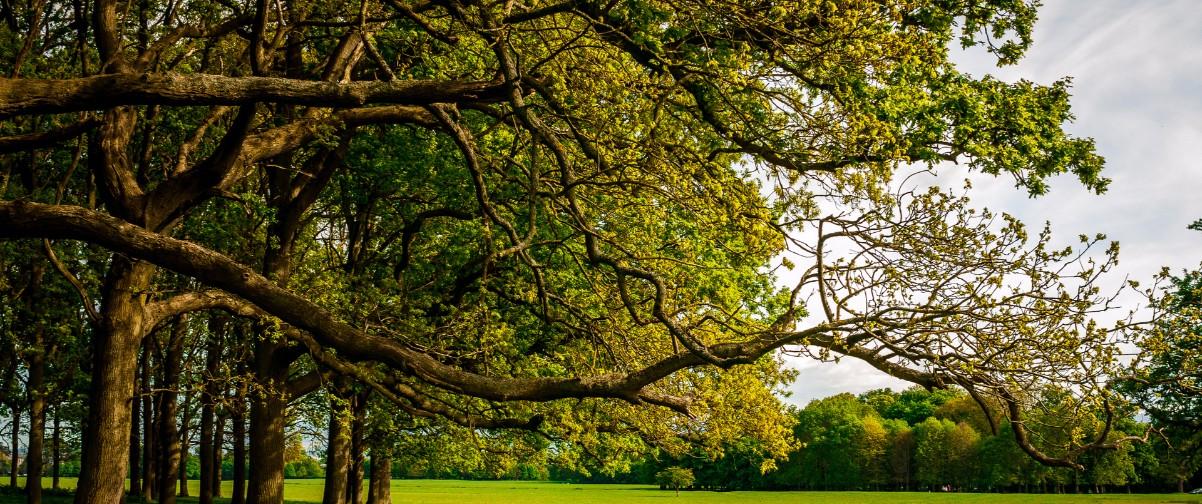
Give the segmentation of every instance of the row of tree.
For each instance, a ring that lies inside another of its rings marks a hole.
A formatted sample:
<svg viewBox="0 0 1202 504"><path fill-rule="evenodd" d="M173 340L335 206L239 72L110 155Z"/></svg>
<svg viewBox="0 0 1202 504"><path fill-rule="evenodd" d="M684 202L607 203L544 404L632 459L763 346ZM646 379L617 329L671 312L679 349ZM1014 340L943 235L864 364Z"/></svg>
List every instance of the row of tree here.
<svg viewBox="0 0 1202 504"><path fill-rule="evenodd" d="M753 438L727 443L719 457L697 450L677 457L655 452L618 474L584 473L549 461L546 466L525 463L502 475L447 466L397 474L402 477L551 480L603 483L637 483L713 490L872 490L1078 493L1183 491L1186 487L1202 487L1202 458L1195 448L1199 432L1184 431L1127 415L1117 422L1112 437L1123 437L1128 432L1157 431L1145 441L1083 454L1081 469L1042 466L1021 450L1007 421L999 419L996 424L965 391L912 388L899 392L883 388L855 396L845 393L817 400L793 412L798 420L794 430L799 447L784 461L771 461ZM1101 427L1101 412L1093 412L1092 418L1073 418L1063 393L1049 392L1045 400L1049 408L1031 420L1039 425L1032 434L1042 437L1065 437Z"/></svg>
<svg viewBox="0 0 1202 504"><path fill-rule="evenodd" d="M961 491L1086 492L1178 490L1199 471L1199 460L1191 447L1174 445L1159 435L1148 436L1147 442L1135 442L1082 455L1082 469L1042 466L1022 451L1014 440L1014 431L1007 420L990 419L967 393L913 389L898 393L880 389L855 397L846 393L814 401L798 412L797 434L805 447L758 481L744 483L747 487L766 486L814 489L893 489ZM1031 417L1033 435L1043 438L1065 438L1077 435L1094 436L1102 425L1100 411L1080 418L1058 392L1048 392L1039 414ZM1149 425L1139 422L1130 414L1117 421L1109 435L1114 438L1148 432Z"/></svg>
<svg viewBox="0 0 1202 504"><path fill-rule="evenodd" d="M390 462L506 474L524 462L611 473L628 468L649 452L722 454L730 443L754 443L768 460L785 459L794 447L793 418L775 395L791 377L782 355L859 359L902 379L931 388L962 387L996 404L1023 450L1044 464L1079 469L1081 455L1111 443L1108 427L1094 437L1040 438L1029 418L1041 405L1033 391L1063 381L1071 404L1100 406L1109 427L1125 327L1101 328L1091 317L1110 307L1097 285L1116 260L1117 247L1095 251L1103 236L1066 248L1003 214L976 209L962 190L896 183L912 174L961 169L1014 178L1021 191L1041 196L1052 177L1066 173L1099 193L1108 185L1092 140L1068 135L1068 83L1007 82L960 73L950 59L949 44L978 45L1004 64L1015 63L1030 44L1037 6L1026 0L886 2L652 0L527 2L462 0L0 0L0 401L27 474L27 501L41 502L41 475L79 456L78 504L121 502L126 491L169 504L195 458L202 504L219 494L223 460L232 459L233 502L280 504L295 439L312 440L323 452L326 503L386 501ZM784 269L796 269L796 285L781 287Z"/></svg>

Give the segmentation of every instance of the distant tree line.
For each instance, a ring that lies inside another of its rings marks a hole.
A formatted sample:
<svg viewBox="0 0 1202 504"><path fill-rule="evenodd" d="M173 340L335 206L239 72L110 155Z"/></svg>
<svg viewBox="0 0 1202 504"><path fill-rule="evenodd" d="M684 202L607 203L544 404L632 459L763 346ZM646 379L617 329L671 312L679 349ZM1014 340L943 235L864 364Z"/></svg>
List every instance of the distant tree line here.
<svg viewBox="0 0 1202 504"><path fill-rule="evenodd" d="M694 488L714 490L788 489L809 490L876 490L1069 493L1162 492L1202 486L1199 456L1189 446L1171 440L1199 433L1177 432L1170 426L1127 415L1116 421L1110 436L1116 438L1157 429L1144 443L1131 443L1081 454L1082 470L1043 466L1024 453L1014 441L1014 431L1004 419L992 420L967 392L951 389L930 391L915 387L899 392L881 388L857 396L846 393L812 401L804 408L796 410L795 436L802 446L768 471L759 470L767 460L753 440L726 445L720 457L707 456L699 450L677 457L648 458L627 472L613 476L550 470L554 478L593 482L656 483L656 473L670 467L690 468L695 476ZM1099 423L1082 421L1076 412L1057 410L1057 405L1067 406L1057 391L1046 391L1043 400L1045 408L1028 420L1035 436L1051 438L1088 435Z"/></svg>

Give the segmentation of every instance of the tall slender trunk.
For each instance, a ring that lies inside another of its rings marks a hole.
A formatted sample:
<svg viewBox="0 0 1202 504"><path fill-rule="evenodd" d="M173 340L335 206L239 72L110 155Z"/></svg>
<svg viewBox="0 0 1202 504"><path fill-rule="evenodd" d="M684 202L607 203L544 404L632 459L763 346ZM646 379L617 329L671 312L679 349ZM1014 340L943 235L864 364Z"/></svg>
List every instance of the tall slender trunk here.
<svg viewBox="0 0 1202 504"><path fill-rule="evenodd" d="M354 395L352 401L353 415L351 425L350 465L347 476L348 484L348 503L353 504L363 504L362 493L364 476L365 454L364 432L367 426L365 421L367 393Z"/></svg>
<svg viewBox="0 0 1202 504"><path fill-rule="evenodd" d="M225 328L225 319L215 317L210 319L209 330L210 339L206 346L205 381L204 392L201 399L202 403L199 448L199 463L200 467L199 482L199 504L212 504L214 496L213 485L213 475L214 467L213 452L215 402L220 391L216 382L217 371L220 365L222 348L220 338ZM221 470L217 465L216 470Z"/></svg>
<svg viewBox="0 0 1202 504"><path fill-rule="evenodd" d="M351 426L351 416L347 402L340 398L332 398L330 408L330 415L328 427L325 481L322 504L346 504L348 495L348 477L350 472Z"/></svg>
<svg viewBox="0 0 1202 504"><path fill-rule="evenodd" d="M222 496L221 488L223 467L223 453L224 437L225 419L224 415L219 414L215 417L213 450L214 466L212 486L214 498L218 498Z"/></svg>
<svg viewBox="0 0 1202 504"><path fill-rule="evenodd" d="M52 447L52 489L57 490L61 489L60 473L61 475L61 428L59 407L55 405L52 426L53 424Z"/></svg>
<svg viewBox="0 0 1202 504"><path fill-rule="evenodd" d="M159 385L160 392L158 398L159 405L158 422L159 459L158 498L159 504L175 504L177 494L178 474L180 470L181 450L176 421L178 412L178 393L183 355L183 344L186 331L186 319L180 316L174 322L160 366L162 381Z"/></svg>
<svg viewBox="0 0 1202 504"><path fill-rule="evenodd" d="M231 504L245 504L246 498L246 421L242 396L239 394L236 414L232 417L233 469L233 488L231 498Z"/></svg>
<svg viewBox="0 0 1202 504"><path fill-rule="evenodd" d="M187 467L189 458L190 444L191 400L191 393L185 395L182 405L182 416L179 429L179 434L180 458L178 476L179 474L179 482L178 495L185 497L189 496Z"/></svg>
<svg viewBox="0 0 1202 504"><path fill-rule="evenodd" d="M199 504L213 504L212 483L213 479L211 474L213 470L212 445L213 431L213 406L210 399L206 396L203 400L201 417L200 436L198 451L200 472L198 481L199 491Z"/></svg>
<svg viewBox="0 0 1202 504"><path fill-rule="evenodd" d="M142 401L135 397L131 402L131 421L129 427L130 432L128 477L130 482L129 495L141 495L142 489L141 481L142 468L141 455L142 450L141 439L141 419L142 415L141 408ZM144 380L143 365L139 365L136 369L135 383L140 383Z"/></svg>
<svg viewBox="0 0 1202 504"><path fill-rule="evenodd" d="M283 488L285 437L285 414L288 400L285 388L289 363L276 358L280 343L260 334L255 344L255 376L259 387L251 397L250 456L251 461L249 474L247 502L253 504L281 504L283 500Z"/></svg>
<svg viewBox="0 0 1202 504"><path fill-rule="evenodd" d="M84 441L87 445L75 496L75 504L117 503L122 501L128 464L129 436L131 420L131 404L134 394L134 379L138 362L138 350L143 332L144 301L143 295L150 283L155 268L147 263L134 262L115 254L103 288L102 319L93 338L93 370L89 398L89 406Z"/></svg>
<svg viewBox="0 0 1202 504"><path fill-rule="evenodd" d="M391 472L392 464L390 455L383 453L376 453L377 450L373 448L371 463L370 479L367 504L390 504L392 503L390 490L391 480Z"/></svg>
<svg viewBox="0 0 1202 504"><path fill-rule="evenodd" d="M286 356L281 342L269 336L264 328L260 328L255 341L253 371L259 390L251 397L250 436L250 474L247 501L252 504L279 504L283 502L283 479L285 439L284 422L288 399L286 385L290 365L294 357ZM330 182L333 171L322 166L317 177L309 180L306 184L317 184L297 194L292 175L278 166L291 166L291 155L286 155L267 167L269 186L277 212L276 219L269 227L267 241L263 259L263 274L280 285L287 285L291 270L291 256L303 214L313 204L320 189ZM299 44L288 43L289 61L300 60ZM329 157L322 157L322 162L329 161Z"/></svg>
<svg viewBox="0 0 1202 504"><path fill-rule="evenodd" d="M11 429L11 452L10 475L9 486L12 488L17 488L18 467L19 455L20 428L21 412L19 402L14 402L11 408L12 416Z"/></svg>
<svg viewBox="0 0 1202 504"><path fill-rule="evenodd" d="M34 342L39 348L34 349L30 357L28 373L28 388L31 396L30 419L26 457L26 495L28 504L41 504L42 500L41 478L43 471L43 463L42 456L44 448L46 414L45 409L45 351L44 328L39 325L35 330Z"/></svg>
<svg viewBox="0 0 1202 504"><path fill-rule="evenodd" d="M153 352L149 345L145 345L143 349L142 363L143 371L142 391L143 433L143 447L142 458L143 462L142 485L142 497L144 501L157 500L157 490L156 475L158 446L155 425L157 409L155 400L156 396L152 390L153 377L151 356Z"/></svg>

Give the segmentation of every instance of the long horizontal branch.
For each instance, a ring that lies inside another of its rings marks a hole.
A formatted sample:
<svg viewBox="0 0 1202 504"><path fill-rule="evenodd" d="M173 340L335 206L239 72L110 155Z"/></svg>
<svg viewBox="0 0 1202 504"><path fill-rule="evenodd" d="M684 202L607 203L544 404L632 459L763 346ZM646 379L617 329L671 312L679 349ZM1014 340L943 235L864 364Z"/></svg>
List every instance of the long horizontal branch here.
<svg viewBox="0 0 1202 504"><path fill-rule="evenodd" d="M500 82L415 80L349 82L345 83L269 77L234 77L206 74L152 73L118 73L71 79L16 79L0 78L0 118L43 113L61 113L103 109L128 105L242 105L265 102L327 107L359 107L371 104L393 104L424 105L438 103L487 102L501 98L506 88Z"/></svg>
<svg viewBox="0 0 1202 504"><path fill-rule="evenodd" d="M100 120L93 118L87 118L65 126L46 131L5 137L0 137L0 154L15 152L23 150L50 147L69 139L77 137L100 124Z"/></svg>
<svg viewBox="0 0 1202 504"><path fill-rule="evenodd" d="M674 354L633 373L614 373L588 377L506 378L476 374L446 364L401 342L361 331L345 323L320 306L274 283L250 269L223 255L192 243L151 232L102 213L75 206L50 205L21 201L0 201L0 239L29 238L60 238L86 241L197 279L210 286L243 298L283 321L313 335L317 341L351 360L380 362L440 388L480 398L503 401L518 400L546 401L564 398L597 397L617 398L632 402L658 404L687 414L687 400L657 394L644 388L682 369L702 365L706 362L692 352ZM710 347L711 353L722 358L754 359L783 345L813 335L800 331L788 338L740 344L721 344Z"/></svg>

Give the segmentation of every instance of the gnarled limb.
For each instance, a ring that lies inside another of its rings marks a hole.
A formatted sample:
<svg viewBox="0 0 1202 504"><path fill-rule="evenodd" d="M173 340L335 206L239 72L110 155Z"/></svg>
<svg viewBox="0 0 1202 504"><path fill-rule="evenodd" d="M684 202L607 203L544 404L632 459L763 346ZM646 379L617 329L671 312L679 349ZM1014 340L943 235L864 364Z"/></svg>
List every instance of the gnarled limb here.
<svg viewBox="0 0 1202 504"><path fill-rule="evenodd" d="M145 334L149 335L158 327L177 316L197 311L216 309L220 309L235 315L246 317L266 316L252 304L225 292L216 290L208 290L183 293L175 296L148 304L145 308L146 313L144 320Z"/></svg>
<svg viewBox="0 0 1202 504"><path fill-rule="evenodd" d="M486 102L499 100L506 88L502 83L485 81L443 81L423 80L332 82L270 77L232 77L208 74L140 73L115 73L74 79L0 79L0 119L23 115L85 111L133 105L247 105L261 102L328 107L361 107L374 104L426 105L436 103Z"/></svg>
<svg viewBox="0 0 1202 504"><path fill-rule="evenodd" d="M157 234L109 216L82 208L24 202L2 202L0 208L0 238L46 237L75 239L94 243L204 281L208 285L230 292L256 304L266 312L312 335L320 342L352 360L381 362L438 387L485 399L546 401L574 397L612 397L634 402L648 402L687 412L687 402L647 391L647 386L679 370L707 363L692 352L670 355L638 371L577 378L509 378L481 375L446 364L401 342L360 331L340 320L323 308L292 292L280 287L252 270L222 255L191 243ZM802 331L784 338L770 338L742 344L713 345L709 351L721 359L750 361L786 344L820 333L826 326L808 331Z"/></svg>

